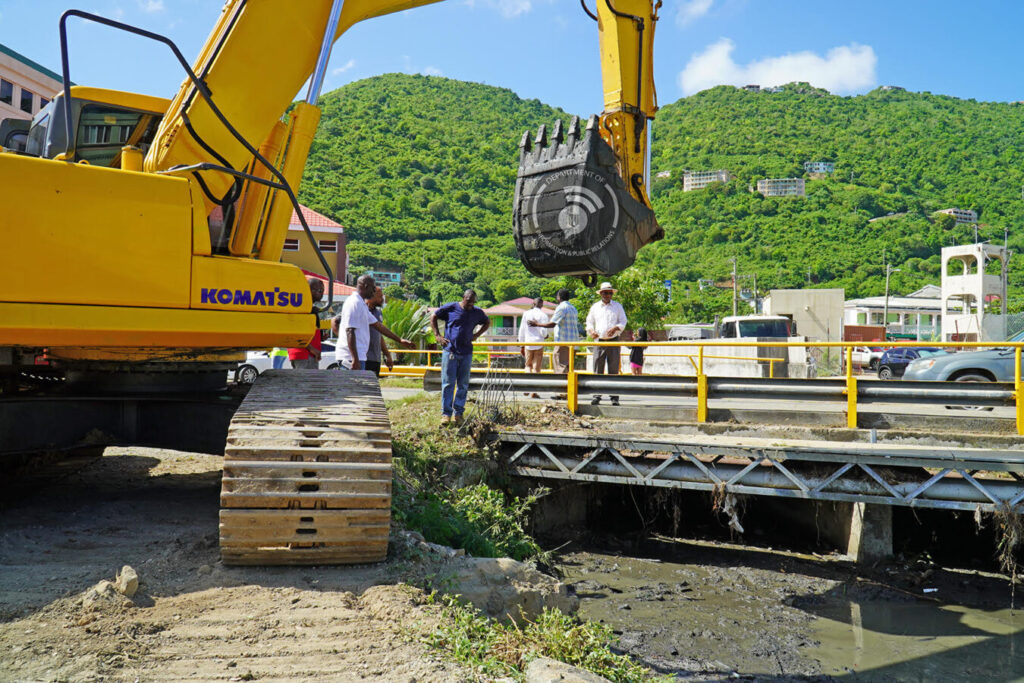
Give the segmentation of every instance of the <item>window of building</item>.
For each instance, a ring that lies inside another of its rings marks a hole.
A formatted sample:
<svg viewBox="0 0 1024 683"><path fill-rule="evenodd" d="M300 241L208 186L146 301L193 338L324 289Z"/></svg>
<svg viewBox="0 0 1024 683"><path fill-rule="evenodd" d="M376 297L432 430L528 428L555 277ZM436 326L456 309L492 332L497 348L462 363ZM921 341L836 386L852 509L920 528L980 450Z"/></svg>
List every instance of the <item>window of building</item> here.
<svg viewBox="0 0 1024 683"><path fill-rule="evenodd" d="M283 251L299 251L299 239L285 239L283 247Z"/></svg>
<svg viewBox="0 0 1024 683"><path fill-rule="evenodd" d="M33 103L34 97L33 93L22 88L21 90L20 105L21 110L27 113L33 113Z"/></svg>
<svg viewBox="0 0 1024 683"><path fill-rule="evenodd" d="M856 324L861 325L867 325L867 314L864 312L858 312L856 315Z"/></svg>
<svg viewBox="0 0 1024 683"><path fill-rule="evenodd" d="M40 97L40 109L41 109L45 107L49 104L50 100L46 98Z"/></svg>
<svg viewBox="0 0 1024 683"><path fill-rule="evenodd" d="M13 84L5 80L0 79L0 101L9 105L13 105Z"/></svg>
<svg viewBox="0 0 1024 683"><path fill-rule="evenodd" d="M318 243L321 252L336 253L337 251L337 240L319 240Z"/></svg>

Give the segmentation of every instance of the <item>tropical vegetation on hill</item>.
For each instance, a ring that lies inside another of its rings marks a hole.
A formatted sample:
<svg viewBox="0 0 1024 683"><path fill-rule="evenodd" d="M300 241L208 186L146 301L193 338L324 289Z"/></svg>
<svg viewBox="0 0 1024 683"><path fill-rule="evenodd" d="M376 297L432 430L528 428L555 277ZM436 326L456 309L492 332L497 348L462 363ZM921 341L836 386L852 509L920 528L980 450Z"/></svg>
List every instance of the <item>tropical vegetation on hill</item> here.
<svg viewBox="0 0 1024 683"><path fill-rule="evenodd" d="M844 287L849 298L883 293L885 261L901 269L892 276L892 292L907 292L939 279L941 246L974 241L974 229L935 211L953 206L979 213L978 239L1002 243L1006 228L1011 249L1023 248L1024 105L961 100L948 96L880 89L855 97L838 97L805 84L790 84L778 92L750 92L723 85L666 105L656 117L652 158L653 202L667 238L641 252L634 277L673 281L673 309L668 319L706 319L731 307L728 292L696 287L698 279L728 281L735 256L740 274L757 276L758 288L818 286ZM322 97L323 116L302 184L301 201L346 225L353 270L370 267L403 271L405 293L431 304L456 298L467 285L477 289L483 302L537 294L549 295L566 281L533 279L518 262L511 234L511 206L521 132L570 115L500 88L433 77L390 74L353 83ZM764 177L805 177L807 197L767 198L748 190ZM682 192L682 175L685 170L727 169L734 179L698 191ZM1010 309L1024 309L1023 263L1011 261ZM804 173L804 161L835 161L835 174L817 177Z"/></svg>

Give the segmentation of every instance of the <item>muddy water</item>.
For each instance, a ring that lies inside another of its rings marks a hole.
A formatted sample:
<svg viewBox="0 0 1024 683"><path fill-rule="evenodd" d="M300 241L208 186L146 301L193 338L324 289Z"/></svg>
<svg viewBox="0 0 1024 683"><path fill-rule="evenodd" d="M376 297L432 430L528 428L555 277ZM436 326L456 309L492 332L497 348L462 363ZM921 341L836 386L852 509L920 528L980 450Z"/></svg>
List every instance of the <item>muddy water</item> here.
<svg viewBox="0 0 1024 683"><path fill-rule="evenodd" d="M916 585L913 573L891 569L870 577L835 559L701 542L656 542L619 554L607 552L579 552L566 555L560 567L581 598L581 616L609 624L620 637L620 646L655 669L691 680L719 680L740 676L763 680L819 680L842 679L892 681L1024 681L1024 613L1009 610L1009 590L1004 580L960 572L930 572L926 584Z"/></svg>

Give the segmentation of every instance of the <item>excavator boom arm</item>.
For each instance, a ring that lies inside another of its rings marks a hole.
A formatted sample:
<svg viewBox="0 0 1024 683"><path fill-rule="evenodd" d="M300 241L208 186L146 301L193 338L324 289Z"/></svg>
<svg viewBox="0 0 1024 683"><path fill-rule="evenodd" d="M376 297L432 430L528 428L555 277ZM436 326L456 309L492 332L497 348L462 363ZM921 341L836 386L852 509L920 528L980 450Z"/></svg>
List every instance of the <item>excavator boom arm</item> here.
<svg viewBox="0 0 1024 683"><path fill-rule="evenodd" d="M432 3L439 0L344 0L292 3L286 13L272 0L228 0L193 68L222 115L218 116L192 82L187 80L173 99L145 159L144 170L154 172L206 163L267 177L264 160L254 160L254 148L282 149L274 164L291 169L286 180L298 184L318 118L315 103L331 43L358 21ZM517 199L515 229L523 263L536 274L611 274L631 264L639 247L660 236L646 192L649 121L657 110L652 73L653 35L660 0L597 0L596 14L583 7L597 21L605 106L596 133L612 154L596 145L587 161L618 197L608 199L619 213L590 218L590 228L577 236L589 239L588 254L570 263L554 256L538 267L535 247L524 246L523 230L565 230L556 223L558 214L541 210L530 213L540 224L527 227ZM223 237L223 252L277 261L289 210L280 191L269 192L226 172L195 170L207 214L223 209L229 234ZM292 130L282 135L279 120L302 85L312 75L307 102L293 113ZM617 234L605 241L609 229Z"/></svg>

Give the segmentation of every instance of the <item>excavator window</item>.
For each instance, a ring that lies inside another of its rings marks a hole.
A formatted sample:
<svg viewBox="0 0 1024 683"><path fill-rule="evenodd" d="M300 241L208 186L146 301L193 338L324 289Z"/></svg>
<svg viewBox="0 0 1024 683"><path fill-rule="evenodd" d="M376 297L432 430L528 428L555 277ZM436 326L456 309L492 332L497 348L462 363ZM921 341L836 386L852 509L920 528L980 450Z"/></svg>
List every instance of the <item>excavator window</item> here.
<svg viewBox="0 0 1024 683"><path fill-rule="evenodd" d="M85 104L81 110L76 138L76 158L99 166L119 166L121 149L125 144L139 147L145 152L151 144L161 117L148 113L101 104Z"/></svg>

